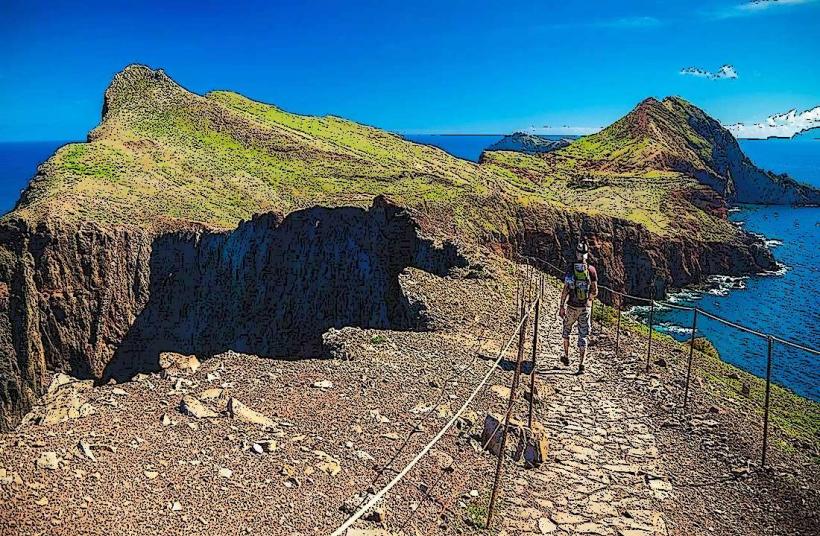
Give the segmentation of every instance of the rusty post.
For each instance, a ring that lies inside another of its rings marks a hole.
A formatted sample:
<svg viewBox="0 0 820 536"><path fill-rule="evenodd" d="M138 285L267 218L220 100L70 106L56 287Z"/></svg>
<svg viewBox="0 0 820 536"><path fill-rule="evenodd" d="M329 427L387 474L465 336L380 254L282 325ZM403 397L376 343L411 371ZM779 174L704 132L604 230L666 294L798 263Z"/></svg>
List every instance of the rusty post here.
<svg viewBox="0 0 820 536"><path fill-rule="evenodd" d="M694 342L696 334L697 324L698 309L696 306L694 309L690 341L690 349L687 367L687 371L685 385L683 405L683 411L686 412L687 407L689 390L694 348Z"/></svg>
<svg viewBox="0 0 820 536"><path fill-rule="evenodd" d="M535 380L537 356L537 351L539 328L540 305L541 305L540 297L536 297L534 324L532 342L532 355L530 377L530 396L529 403L528 426L532 429L533 417L533 408L535 396Z"/></svg>
<svg viewBox="0 0 820 536"><path fill-rule="evenodd" d="M622 305L620 296L618 297L617 312L618 310L617 316L616 331L615 352L616 356L619 355L619 341L620 335L621 313Z"/></svg>
<svg viewBox="0 0 820 536"><path fill-rule="evenodd" d="M766 383L764 407L764 422L763 437L762 456L761 467L765 468L767 459L768 436L770 408L770 393L771 379L772 357L773 338L770 334L767 338L768 345Z"/></svg>
<svg viewBox="0 0 820 536"><path fill-rule="evenodd" d="M648 372L650 368L651 350L652 345L653 327L654 304L655 305L654 299L655 293L654 288L654 282L653 286L650 292L650 311L648 320L649 334L648 338L647 357L645 370Z"/></svg>
<svg viewBox="0 0 820 536"><path fill-rule="evenodd" d="M508 429L516 392L520 379L523 358L526 333L526 313L524 314L519 333L518 352L515 373L513 378L507 410L505 415L494 481L488 509L486 528L490 527L499 484L504 457Z"/></svg>

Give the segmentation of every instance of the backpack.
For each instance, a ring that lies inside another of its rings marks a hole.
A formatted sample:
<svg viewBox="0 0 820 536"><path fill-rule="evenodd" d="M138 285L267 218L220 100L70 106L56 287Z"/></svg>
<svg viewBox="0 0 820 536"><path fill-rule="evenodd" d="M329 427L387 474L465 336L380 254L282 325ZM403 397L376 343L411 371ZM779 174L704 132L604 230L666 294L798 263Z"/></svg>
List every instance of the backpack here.
<svg viewBox="0 0 820 536"><path fill-rule="evenodd" d="M586 303L589 297L591 281L588 264L581 262L572 264L572 273L567 278L567 282L572 290L577 303Z"/></svg>

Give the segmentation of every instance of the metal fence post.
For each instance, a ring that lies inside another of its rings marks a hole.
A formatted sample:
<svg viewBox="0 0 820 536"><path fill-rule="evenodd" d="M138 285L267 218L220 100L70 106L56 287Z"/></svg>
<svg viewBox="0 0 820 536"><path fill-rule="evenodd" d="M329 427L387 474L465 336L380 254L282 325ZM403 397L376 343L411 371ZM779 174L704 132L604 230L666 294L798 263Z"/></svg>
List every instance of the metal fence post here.
<svg viewBox="0 0 820 536"><path fill-rule="evenodd" d="M648 322L649 332L647 352L647 357L645 370L648 372L650 368L651 350L652 346L653 324L654 307L655 303L654 300L655 292L654 281L653 286L650 292L650 310Z"/></svg>
<svg viewBox="0 0 820 536"><path fill-rule="evenodd" d="M764 420L763 437L762 456L761 467L766 467L767 454L770 408L770 396L771 376L773 339L771 335L767 335L768 347L767 360L766 385L764 407Z"/></svg>
<svg viewBox="0 0 820 536"><path fill-rule="evenodd" d="M532 362L530 374L530 394L529 405L528 426L532 429L533 419L533 409L535 394L535 373L537 354L538 335L539 329L540 298L538 295L536 298L534 323L532 345Z"/></svg>
<svg viewBox="0 0 820 536"><path fill-rule="evenodd" d="M504 421L495 476L488 509L486 528L490 527L500 479L500 475L504 458L507 435L510 419L515 399L516 392L520 377L524 352L525 339L526 333L526 312L522 309L522 319L519 334L517 362L506 413L504 417Z"/></svg>
<svg viewBox="0 0 820 536"><path fill-rule="evenodd" d="M693 359L694 345L697 323L698 308L696 306L694 309L690 341L690 350L688 360L684 394L683 407L685 413L687 406L689 389L692 365Z"/></svg>
<svg viewBox="0 0 820 536"><path fill-rule="evenodd" d="M619 302L617 308L618 313L617 315L616 332L615 351L616 357L619 353L619 342L620 334L621 312L621 303L619 298Z"/></svg>

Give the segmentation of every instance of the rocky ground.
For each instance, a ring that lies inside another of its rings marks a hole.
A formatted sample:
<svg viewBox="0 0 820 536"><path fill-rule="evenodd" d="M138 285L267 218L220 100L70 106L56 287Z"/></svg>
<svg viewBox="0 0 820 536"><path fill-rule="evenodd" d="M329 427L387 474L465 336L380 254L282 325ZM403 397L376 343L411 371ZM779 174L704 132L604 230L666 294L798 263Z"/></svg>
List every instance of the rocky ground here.
<svg viewBox="0 0 820 536"><path fill-rule="evenodd" d="M437 331L425 333L345 329L327 335L326 346L332 358L282 361L229 352L203 361L174 358L163 372L144 374L129 383L97 387L58 375L48 396L18 429L0 438L0 534L329 534L367 495L389 481L452 416L489 367L514 328L513 267L488 262L487 277L442 279L410 269L401 283L407 293L426 302ZM615 356L611 330L597 333L582 377L557 363L560 333L554 314L558 291L548 284L540 329L541 342L536 370L536 416L549 432L549 456L538 469L506 461L492 534L586 534L640 536L655 534L817 534L819 508L817 466L798 455L772 451L773 470L755 466L759 436L758 420L713 399L695 382L691 413L680 412L680 348L668 343L656 344L651 373L644 372L645 338L624 332ZM478 438L486 412L502 413L513 374L514 346L460 421L351 534L482 534L496 459L481 449ZM522 388L513 415L526 420L527 405Z"/></svg>

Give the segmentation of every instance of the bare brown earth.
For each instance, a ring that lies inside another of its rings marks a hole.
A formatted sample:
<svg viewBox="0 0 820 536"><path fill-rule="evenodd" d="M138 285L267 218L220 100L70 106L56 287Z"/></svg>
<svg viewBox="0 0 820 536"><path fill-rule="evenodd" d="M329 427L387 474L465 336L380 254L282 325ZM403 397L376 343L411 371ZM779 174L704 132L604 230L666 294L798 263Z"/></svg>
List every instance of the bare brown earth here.
<svg viewBox="0 0 820 536"><path fill-rule="evenodd" d="M68 421L37 425L31 418L0 440L0 534L329 534L348 517L341 507L370 486L377 490L393 477L447 421L484 374L514 327L513 266L488 260L488 278L437 277L411 268L402 276L402 288L427 302L436 331L426 333L348 329L332 334L332 359L276 360L228 352L203 362L199 370L144 375L129 383L96 387L74 381L52 391L49 400L68 400L76 413ZM695 381L692 410L686 418L680 413L679 346L665 342L656 345L653 360L663 356L665 365L653 364L650 374L643 371L646 339L626 332L621 337L621 356L614 356L611 331L596 336L583 377L558 364L559 327L554 315L558 291L547 285L539 351L537 417L550 433L549 461L530 470L507 460L492 534L587 534L637 536L653 534L817 534L819 509L817 466L800 453L786 454L772 448L772 471L755 467L760 429L757 417L715 400ZM512 350L465 417L385 498L383 522L363 521L358 527L398 534L481 534L496 459L477 448L476 435L486 411L502 412L504 389L512 381ZM275 425L266 428L230 417L226 408L230 396L272 419ZM180 401L191 394L217 416L197 419L179 412ZM277 447L259 454L252 445L273 439ZM520 392L514 415L524 418L527 404Z"/></svg>

